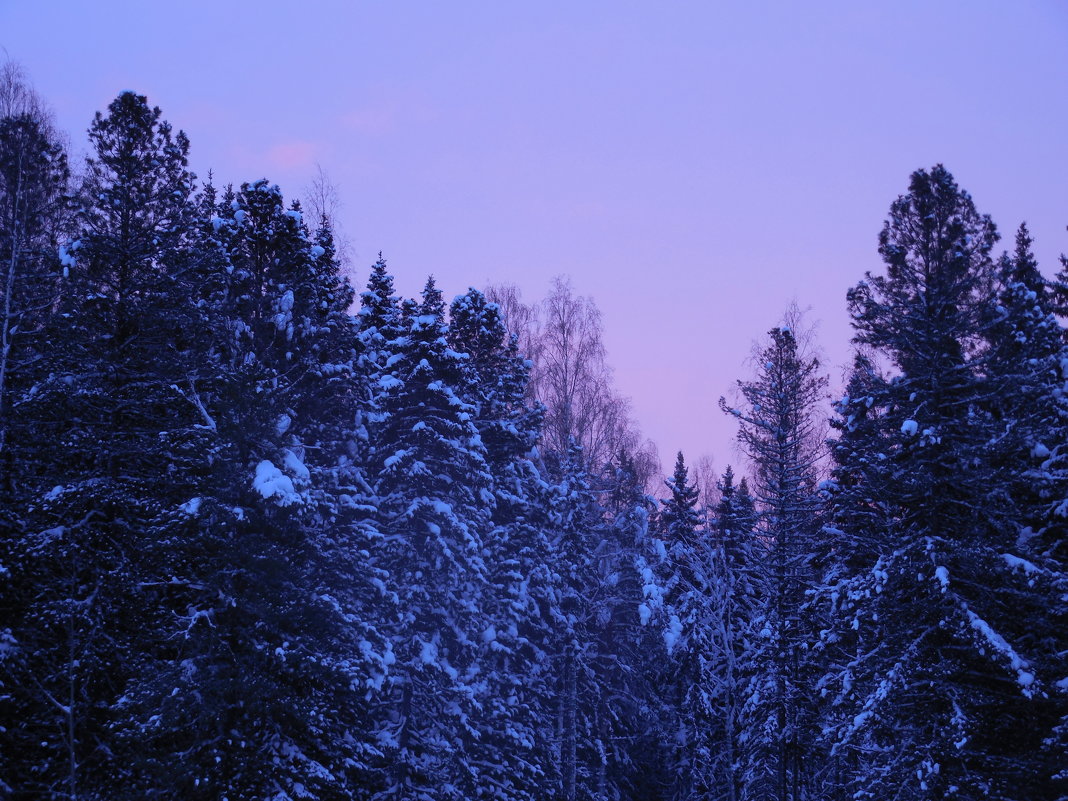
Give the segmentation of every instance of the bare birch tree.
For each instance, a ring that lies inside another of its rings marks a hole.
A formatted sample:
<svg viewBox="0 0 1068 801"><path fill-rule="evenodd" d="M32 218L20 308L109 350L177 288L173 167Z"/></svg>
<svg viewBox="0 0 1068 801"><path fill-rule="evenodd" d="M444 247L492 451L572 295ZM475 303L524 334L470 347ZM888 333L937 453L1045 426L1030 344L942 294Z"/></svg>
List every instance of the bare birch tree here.
<svg viewBox="0 0 1068 801"><path fill-rule="evenodd" d="M636 473L643 486L649 486L659 476L660 466L655 446L642 436L632 416L629 399L619 394L613 385L613 371L608 362L601 314L592 298L576 295L568 279L557 277L553 282L549 295L537 305L526 305L515 286L492 286L486 296L501 307L510 328L518 336L521 351L534 361L529 392L547 407L542 442L544 447L557 453L565 453L572 438L582 446L587 468L595 475L615 457L624 452L633 459Z"/></svg>
<svg viewBox="0 0 1068 801"><path fill-rule="evenodd" d="M321 164L317 164L315 174L304 192L303 202L306 210L308 227L314 232L319 227L328 227L331 231L338 258L344 271L350 278L354 254L351 241L341 220L341 211L344 205L338 186L330 177Z"/></svg>

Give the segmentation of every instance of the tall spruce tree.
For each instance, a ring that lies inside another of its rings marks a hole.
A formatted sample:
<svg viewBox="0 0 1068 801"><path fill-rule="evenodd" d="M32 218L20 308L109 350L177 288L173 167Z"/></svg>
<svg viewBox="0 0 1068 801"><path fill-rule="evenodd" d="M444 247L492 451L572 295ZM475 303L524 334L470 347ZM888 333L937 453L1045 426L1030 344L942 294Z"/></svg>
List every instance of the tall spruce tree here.
<svg viewBox="0 0 1068 801"><path fill-rule="evenodd" d="M672 798L687 798L697 791L703 772L705 754L700 750L701 726L707 722L699 708L690 707L695 698L691 693L702 681L706 601L710 596L710 545L698 501L699 492L691 482L683 454L679 451L671 478L665 482L670 495L662 501L655 531L664 547L664 556L654 572L659 573L665 622L664 631L665 658L658 664L649 664L657 676L664 715L658 730L665 743L670 774L675 777L670 789Z"/></svg>
<svg viewBox="0 0 1068 801"><path fill-rule="evenodd" d="M370 738L369 699L381 684L390 658L367 599L379 597L375 567L361 568L368 555L368 530L349 486L362 483L351 462L359 378L354 373L356 332L345 311L352 295L329 252L326 232L313 242L296 207L285 209L279 188L261 180L226 194L204 227L222 295L218 296L207 374L186 384L185 399L200 411L200 426L211 438L213 458L205 478L175 511L184 526L168 562L173 571L163 606L172 611L166 658L136 686L127 703L144 717L132 731L153 761L140 798L179 790L187 798L299 796L346 798L372 784L377 750Z"/></svg>
<svg viewBox="0 0 1068 801"><path fill-rule="evenodd" d="M822 401L827 381L817 359L803 356L791 329L783 327L770 330L766 346L759 352L756 378L738 384L744 404L732 409L721 399L721 408L739 418L739 442L752 463L759 538L766 546L761 558L760 582L764 600L755 612L754 624L762 645L753 652L754 665L746 685L745 717L749 740L743 797L800 801L811 796L811 752L815 739L815 722L808 691L812 623L803 612L807 592L814 584L811 563L818 524L818 501L816 493L820 454L818 404Z"/></svg>
<svg viewBox="0 0 1068 801"><path fill-rule="evenodd" d="M1000 555L1018 576L991 590L1002 596L1004 604L1027 618L1027 625L1013 630L1013 641L1035 658L1037 676L1046 678L1046 686L1035 693L1028 709L1015 712L1044 735L1041 760L1027 752L1042 780L1049 782L1052 798L1068 791L1068 775L1063 768L1068 749L1063 722L1068 711L1068 700L1055 684L1068 669L1065 631L1068 627L1068 574L1065 551L1068 486L1068 405L1063 393L1067 365L1064 329L1053 313L1055 294L1039 270L1026 224L1017 230L1013 253L1003 255L998 264L998 301L993 322L986 331L988 346L983 373L987 385L985 408L994 431L983 456L998 477L996 502L1008 504L1010 523L1016 532L1014 546Z"/></svg>
<svg viewBox="0 0 1068 801"><path fill-rule="evenodd" d="M451 303L448 341L454 351L464 354L462 397L473 409L473 421L486 450L486 460L492 477L494 500L489 528L483 539L488 579L482 607L488 621L479 658L484 678L479 694L481 734L472 757L478 762L479 775L470 797L513 799L540 798L551 786L555 759L552 749L552 675L549 668L550 620L546 610L554 601L541 475L531 459L540 430L542 408L526 403L530 363L519 355L517 339L507 331L499 308L473 288Z"/></svg>
<svg viewBox="0 0 1068 801"><path fill-rule="evenodd" d="M689 624L684 626L678 663L685 682L681 708L683 727L680 742L689 754L686 767L689 775L674 797L738 799L743 797L747 747L756 744L743 727L746 681L754 664L752 623L761 598L754 572L759 568L758 545L753 533L757 515L744 478L735 486L733 470L729 465L717 485L720 500L704 525L700 547L700 577Z"/></svg>
<svg viewBox="0 0 1068 801"><path fill-rule="evenodd" d="M386 565L399 597L399 618L390 638L397 662L391 674L379 738L387 751L387 782L379 798L459 799L471 796L468 788L478 785L476 699L480 677L479 645L490 627L483 611L486 572L484 541L494 500L485 450L473 421L474 408L461 397L464 358L448 346L442 297L432 280L428 280L420 303L409 312L410 330L402 342L382 404L385 416L376 448L377 486Z"/></svg>
<svg viewBox="0 0 1068 801"><path fill-rule="evenodd" d="M748 749L759 744L744 728L747 679L758 664L759 640L752 626L763 598L760 594L760 549L755 530L757 519L754 502L744 476L735 486L732 468L729 464L717 486L720 496L713 520L715 538L709 582L711 593L706 629L707 655L704 659L703 679L691 703L699 710L708 727L701 732L705 773L701 784L709 794L732 801L742 798L745 790L744 767L749 764Z"/></svg>
<svg viewBox="0 0 1068 801"><path fill-rule="evenodd" d="M659 690L652 669L662 663L667 641L659 627L652 624L655 613L663 607L664 592L653 568L661 555L651 535L651 521L657 502L646 493L635 458L624 449L604 469L600 486L606 526L595 552L598 570L589 589L600 596L596 619L596 674L600 689L598 702L593 711L601 757L594 763L595 797L659 797L670 783L657 730L661 717Z"/></svg>
<svg viewBox="0 0 1068 801"><path fill-rule="evenodd" d="M558 604L551 610L554 614L553 662L557 683L555 741L558 751L559 775L559 797L565 801L597 799L597 767L605 757L593 711L600 702L600 689L595 662L598 653L596 639L603 601L597 552L603 533L603 513L598 504L585 469L581 447L573 442L567 454L548 454L553 476L550 519L555 553L554 568L557 578Z"/></svg>

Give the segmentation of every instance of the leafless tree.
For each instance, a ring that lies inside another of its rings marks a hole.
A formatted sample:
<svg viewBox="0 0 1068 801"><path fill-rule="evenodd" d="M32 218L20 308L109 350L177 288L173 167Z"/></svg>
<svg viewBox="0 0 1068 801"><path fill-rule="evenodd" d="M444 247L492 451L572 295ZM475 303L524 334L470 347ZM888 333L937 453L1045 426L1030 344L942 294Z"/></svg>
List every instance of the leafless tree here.
<svg viewBox="0 0 1068 801"><path fill-rule="evenodd" d="M498 305L511 333L518 337L518 345L521 353L536 364L540 359L540 323L539 318L540 308L539 304L528 304L523 301L521 290L515 284L496 284L488 287L485 293L488 301ZM532 383L527 387L532 400L535 395Z"/></svg>
<svg viewBox="0 0 1068 801"><path fill-rule="evenodd" d="M700 493L700 502L703 508L707 510L714 509L720 499L720 494L717 485L717 474L712 456L705 454L698 459L693 470L694 481Z"/></svg>
<svg viewBox="0 0 1068 801"><path fill-rule="evenodd" d="M547 407L542 441L545 449L564 453L572 437L582 445L588 464L594 473L623 451L634 460L639 481L649 487L654 485L660 474L659 459L654 444L642 436L631 414L630 401L619 394L613 385L613 372L608 362L603 339L603 324L600 312L592 298L575 295L569 280L557 276L546 299L535 305L525 304L518 289L513 286L492 286L486 296L501 307L510 329L518 335L521 351L533 361L530 392Z"/></svg>
<svg viewBox="0 0 1068 801"><path fill-rule="evenodd" d="M316 164L316 172L309 185L305 188L303 202L308 218L307 222L313 231L325 223L332 231L338 258L346 274L351 269L354 254L351 242L341 221L341 211L344 205L337 184L333 182L321 164Z"/></svg>
<svg viewBox="0 0 1068 801"><path fill-rule="evenodd" d="M0 65L0 118L27 115L38 121L45 133L54 137L54 121L50 111L30 84L22 67L16 62L9 60Z"/></svg>

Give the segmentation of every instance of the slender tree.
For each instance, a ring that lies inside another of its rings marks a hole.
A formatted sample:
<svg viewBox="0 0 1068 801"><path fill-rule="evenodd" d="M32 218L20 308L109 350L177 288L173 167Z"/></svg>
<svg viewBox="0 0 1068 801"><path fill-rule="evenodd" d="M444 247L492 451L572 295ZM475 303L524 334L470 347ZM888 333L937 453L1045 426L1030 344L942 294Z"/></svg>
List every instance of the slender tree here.
<svg viewBox="0 0 1068 801"><path fill-rule="evenodd" d="M744 404L733 409L721 398L721 407L739 419L739 441L753 465L754 496L759 514L757 532L766 549L762 557L761 581L765 595L754 622L763 644L754 655L755 666L747 684L747 698L744 712L753 742L749 748L744 797L799 801L810 796L811 764L807 759L815 739L813 714L808 694L809 650L813 626L803 613L807 591L814 585L811 564L818 524L818 502L816 494L820 455L818 405L823 399L827 381L820 371L819 360L802 356L791 328L772 328L766 346L759 352L756 378L738 384Z"/></svg>

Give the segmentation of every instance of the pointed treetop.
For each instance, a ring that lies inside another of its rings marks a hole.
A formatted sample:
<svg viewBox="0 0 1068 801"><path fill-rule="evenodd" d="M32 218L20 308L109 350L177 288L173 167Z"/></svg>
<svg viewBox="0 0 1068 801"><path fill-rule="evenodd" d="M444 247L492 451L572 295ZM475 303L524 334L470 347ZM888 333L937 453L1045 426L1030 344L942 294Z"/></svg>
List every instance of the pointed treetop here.
<svg viewBox="0 0 1068 801"><path fill-rule="evenodd" d="M442 293L437 287L432 275L428 277L421 294L422 301L419 307L419 316L432 316L439 321L444 319L445 306Z"/></svg>
<svg viewBox="0 0 1068 801"><path fill-rule="evenodd" d="M1021 223L1016 233L1014 251L1008 262L1007 278L1010 282L1023 284L1027 289L1041 293L1044 289L1045 282L1038 268L1038 264L1032 250L1033 240L1029 233L1026 223Z"/></svg>
<svg viewBox="0 0 1068 801"><path fill-rule="evenodd" d="M362 325L366 328L371 327L381 327L387 322L395 322L399 302L394 293L393 276L387 271L387 264L380 251L377 262L371 268L366 290L361 293L361 309L359 313Z"/></svg>
<svg viewBox="0 0 1068 801"><path fill-rule="evenodd" d="M683 453L679 450L672 477L664 482L671 492L670 498L661 499L661 523L664 530L675 540L688 541L699 522L697 507L700 493L696 485L690 483L688 470L685 464Z"/></svg>
<svg viewBox="0 0 1068 801"><path fill-rule="evenodd" d="M732 494L735 492L734 481L734 472L732 466L728 464L722 475L720 482L720 489L722 494Z"/></svg>

